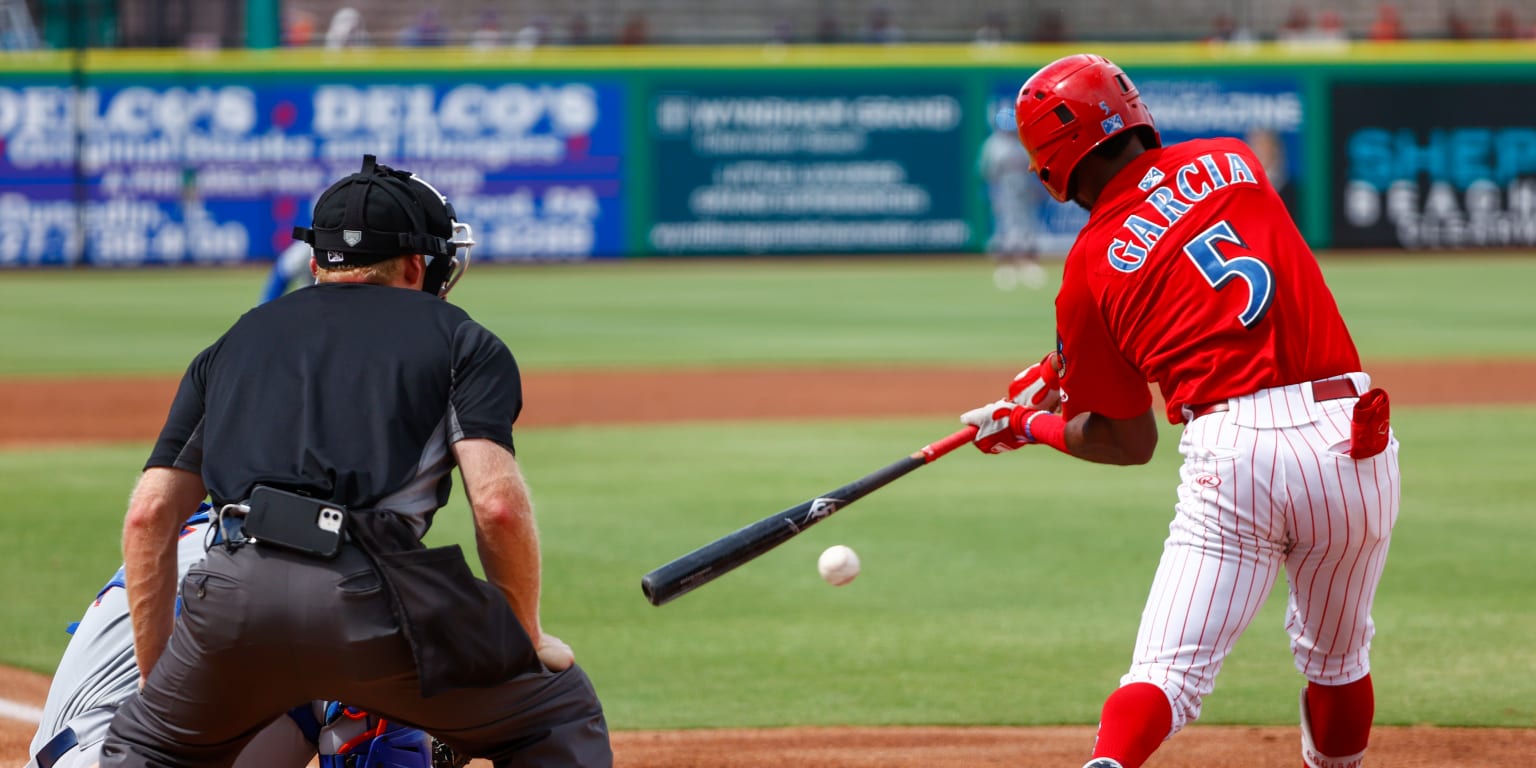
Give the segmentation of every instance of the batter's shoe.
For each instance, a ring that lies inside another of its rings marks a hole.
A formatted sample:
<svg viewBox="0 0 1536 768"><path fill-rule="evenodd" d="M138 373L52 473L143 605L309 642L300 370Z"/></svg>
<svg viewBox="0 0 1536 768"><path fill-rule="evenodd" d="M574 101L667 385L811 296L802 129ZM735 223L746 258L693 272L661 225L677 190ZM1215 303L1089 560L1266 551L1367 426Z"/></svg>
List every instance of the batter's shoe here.
<svg viewBox="0 0 1536 768"><path fill-rule="evenodd" d="M1122 764L1113 759L1107 758L1097 758L1085 764L1082 768L1123 768Z"/></svg>

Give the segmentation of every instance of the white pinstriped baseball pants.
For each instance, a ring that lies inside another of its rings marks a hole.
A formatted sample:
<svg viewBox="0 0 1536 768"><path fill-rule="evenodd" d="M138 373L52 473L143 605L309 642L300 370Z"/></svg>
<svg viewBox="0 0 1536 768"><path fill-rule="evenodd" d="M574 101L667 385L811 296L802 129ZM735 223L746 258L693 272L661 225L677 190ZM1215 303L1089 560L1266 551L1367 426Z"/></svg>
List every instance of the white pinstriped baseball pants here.
<svg viewBox="0 0 1536 768"><path fill-rule="evenodd" d="M1398 444L1394 436L1383 453L1358 463L1348 456L1354 397L1314 403L1309 383L1265 390L1229 401L1230 410L1206 415L1186 425L1179 448L1184 457L1174 521L1142 616L1131 667L1120 683L1149 682L1163 689L1173 706L1173 733L1196 719L1224 660L1267 597L1282 566L1290 588L1286 624L1296 668L1311 682L1342 686L1369 673L1369 647L1375 630L1370 613L1400 503ZM1369 390L1369 376L1350 373L1358 392Z"/></svg>

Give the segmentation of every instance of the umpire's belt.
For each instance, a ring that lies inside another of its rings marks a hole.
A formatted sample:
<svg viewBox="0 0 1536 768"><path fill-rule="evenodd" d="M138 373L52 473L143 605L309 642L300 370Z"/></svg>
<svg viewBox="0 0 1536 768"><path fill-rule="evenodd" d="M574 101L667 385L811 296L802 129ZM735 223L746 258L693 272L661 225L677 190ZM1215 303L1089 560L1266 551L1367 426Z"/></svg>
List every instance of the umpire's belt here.
<svg viewBox="0 0 1536 768"><path fill-rule="evenodd" d="M1354 397L1359 394L1351 378L1335 378L1311 382L1314 402L1319 402ZM1216 402L1182 406L1181 413L1185 423L1189 423L1203 416L1230 410L1229 401L1224 400Z"/></svg>
<svg viewBox="0 0 1536 768"><path fill-rule="evenodd" d="M75 731L70 727L66 726L43 746L36 754L34 758L38 768L52 768L65 753L77 746L78 740Z"/></svg>

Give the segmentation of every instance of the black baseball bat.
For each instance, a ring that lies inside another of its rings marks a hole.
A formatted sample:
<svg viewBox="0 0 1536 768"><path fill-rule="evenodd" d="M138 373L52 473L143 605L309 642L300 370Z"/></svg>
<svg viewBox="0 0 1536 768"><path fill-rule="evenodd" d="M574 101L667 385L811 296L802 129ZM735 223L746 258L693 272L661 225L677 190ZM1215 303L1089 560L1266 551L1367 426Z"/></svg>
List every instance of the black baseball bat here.
<svg viewBox="0 0 1536 768"><path fill-rule="evenodd" d="M769 551L838 511L891 482L971 441L978 429L968 426L895 462L836 489L748 525L653 570L641 579L641 588L651 605L661 606L710 582Z"/></svg>

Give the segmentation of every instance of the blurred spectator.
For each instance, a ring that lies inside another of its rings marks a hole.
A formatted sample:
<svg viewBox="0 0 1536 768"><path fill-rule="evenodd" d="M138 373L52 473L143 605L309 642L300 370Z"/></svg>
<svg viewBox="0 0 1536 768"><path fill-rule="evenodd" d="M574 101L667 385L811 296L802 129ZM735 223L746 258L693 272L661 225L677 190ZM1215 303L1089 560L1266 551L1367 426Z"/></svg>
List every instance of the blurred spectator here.
<svg viewBox="0 0 1536 768"><path fill-rule="evenodd" d="M1240 25L1228 14L1220 13L1212 21L1212 32L1205 42L1250 43L1255 41L1253 33L1246 26Z"/></svg>
<svg viewBox="0 0 1536 768"><path fill-rule="evenodd" d="M513 46L520 49L531 49L548 43L549 37L549 19L542 15L536 15L514 34L512 42Z"/></svg>
<svg viewBox="0 0 1536 768"><path fill-rule="evenodd" d="M439 22L437 11L433 9L424 9L419 14L416 21L411 25L401 30L399 34L399 42L401 46L414 47L439 46L446 43L448 34L446 28Z"/></svg>
<svg viewBox="0 0 1536 768"><path fill-rule="evenodd" d="M1006 23L1002 14L997 11L991 11L986 14L982 24L975 34L975 42L986 45L994 45L1003 42L1006 38Z"/></svg>
<svg viewBox="0 0 1536 768"><path fill-rule="evenodd" d="M299 10L287 12L283 29L284 45L297 47L308 46L314 42L316 27L316 17L311 13Z"/></svg>
<svg viewBox="0 0 1536 768"><path fill-rule="evenodd" d="M620 30L617 42L621 45L645 45L648 41L648 26L646 18L643 14L636 12L630 14Z"/></svg>
<svg viewBox="0 0 1536 768"><path fill-rule="evenodd" d="M587 17L584 13L577 11L570 18L567 25L565 43L572 45L584 45L590 43L590 26Z"/></svg>
<svg viewBox="0 0 1536 768"><path fill-rule="evenodd" d="M1068 39L1065 22L1063 15L1058 9L1046 9L1039 13L1035 28L1034 41L1047 43L1064 42Z"/></svg>
<svg viewBox="0 0 1536 768"><path fill-rule="evenodd" d="M904 42L905 37L904 30L894 22L890 8L883 3L878 3L871 7L867 20L861 35L863 41L867 43L884 44L892 44Z"/></svg>
<svg viewBox="0 0 1536 768"><path fill-rule="evenodd" d="M501 47L507 43L506 35L500 21L500 15L498 11L487 8L480 11L475 28L470 34L468 43L471 47L484 49Z"/></svg>
<svg viewBox="0 0 1536 768"><path fill-rule="evenodd" d="M1327 41L1344 41L1348 39L1348 34L1344 27L1342 18L1336 10L1325 10L1320 14L1316 30L1316 38Z"/></svg>
<svg viewBox="0 0 1536 768"><path fill-rule="evenodd" d="M1399 12L1395 5L1388 3L1383 3L1378 6L1376 18L1370 26L1367 37L1373 41L1392 41L1404 39L1404 32Z"/></svg>
<svg viewBox="0 0 1536 768"><path fill-rule="evenodd" d="M1277 32L1277 40L1284 41L1294 41L1304 39L1309 36L1312 26L1309 12L1304 8L1298 5L1293 5L1281 27Z"/></svg>
<svg viewBox="0 0 1536 768"><path fill-rule="evenodd" d="M1348 41L1348 36L1343 27L1342 20L1338 12L1330 9L1321 12L1314 23L1305 9L1294 7L1283 26L1277 33L1276 39L1281 42L1299 45L1314 45Z"/></svg>
<svg viewBox="0 0 1536 768"><path fill-rule="evenodd" d="M199 32L188 32L184 44L188 50L216 50L222 47L222 42L218 33L203 31Z"/></svg>
<svg viewBox="0 0 1536 768"><path fill-rule="evenodd" d="M841 36L840 27L836 16L829 12L823 12L818 18L815 34L815 42L825 44L839 43Z"/></svg>
<svg viewBox="0 0 1536 768"><path fill-rule="evenodd" d="M1236 30L1236 23L1228 13L1219 13L1212 20L1212 34L1207 38L1207 42L1226 42L1231 40Z"/></svg>
<svg viewBox="0 0 1536 768"><path fill-rule="evenodd" d="M781 18L774 22L771 29L768 43L771 45L786 45L795 42L794 37L793 24L787 19Z"/></svg>
<svg viewBox="0 0 1536 768"><path fill-rule="evenodd" d="M1447 9L1445 24L1445 35L1448 39L1457 40L1471 39L1474 35L1470 22L1455 8Z"/></svg>
<svg viewBox="0 0 1536 768"><path fill-rule="evenodd" d="M1502 6L1495 13L1492 36L1497 39L1503 39L1510 40L1524 37L1519 21L1513 9L1507 6Z"/></svg>
<svg viewBox="0 0 1536 768"><path fill-rule="evenodd" d="M332 18L324 42L326 49L337 49L364 46L368 43L360 12L351 6L344 6L336 11Z"/></svg>

